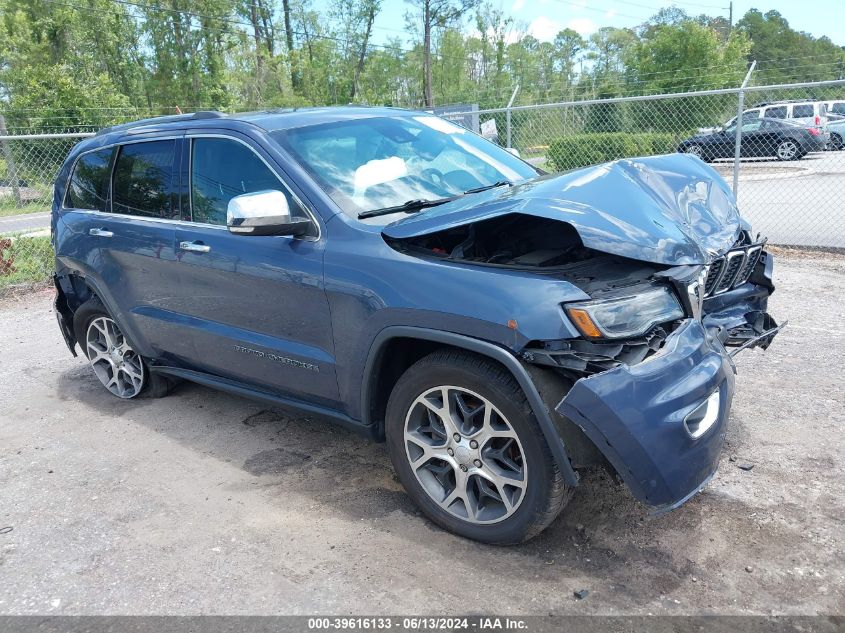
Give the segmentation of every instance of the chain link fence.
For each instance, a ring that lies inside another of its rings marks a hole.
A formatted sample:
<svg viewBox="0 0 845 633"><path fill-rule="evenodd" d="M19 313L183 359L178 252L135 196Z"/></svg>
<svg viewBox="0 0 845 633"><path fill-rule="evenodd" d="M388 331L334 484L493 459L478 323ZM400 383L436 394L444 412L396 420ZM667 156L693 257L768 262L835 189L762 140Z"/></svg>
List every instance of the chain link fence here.
<svg viewBox="0 0 845 633"><path fill-rule="evenodd" d="M519 152L524 159L550 172L564 171L617 159L682 151L695 154L711 164L734 188L741 212L758 232L768 236L771 243L794 246L845 249L845 155L845 80L594 100L471 111L479 132ZM467 126L466 113L447 113L443 117Z"/></svg>
<svg viewBox="0 0 845 633"><path fill-rule="evenodd" d="M632 97L445 113L441 115L481 133L505 146L516 148L524 159L549 172L564 171L616 159L682 151L693 153L707 161L735 188L741 212L772 244L845 249L845 89L845 80L824 82L718 90L666 95ZM7 134L0 117L0 289L48 281L53 261L49 235L49 215L54 177L73 145L94 132L50 130L48 135L20 129Z"/></svg>

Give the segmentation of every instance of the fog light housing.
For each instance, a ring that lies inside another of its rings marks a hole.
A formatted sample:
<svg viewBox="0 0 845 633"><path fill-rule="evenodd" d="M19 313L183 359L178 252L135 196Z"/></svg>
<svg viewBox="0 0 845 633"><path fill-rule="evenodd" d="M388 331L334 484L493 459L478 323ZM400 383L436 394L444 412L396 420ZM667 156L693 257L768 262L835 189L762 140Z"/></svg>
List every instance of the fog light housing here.
<svg viewBox="0 0 845 633"><path fill-rule="evenodd" d="M701 404L697 407L684 418L684 425L687 432L692 439L697 439L703 436L714 425L718 418L720 406L720 391L717 389Z"/></svg>

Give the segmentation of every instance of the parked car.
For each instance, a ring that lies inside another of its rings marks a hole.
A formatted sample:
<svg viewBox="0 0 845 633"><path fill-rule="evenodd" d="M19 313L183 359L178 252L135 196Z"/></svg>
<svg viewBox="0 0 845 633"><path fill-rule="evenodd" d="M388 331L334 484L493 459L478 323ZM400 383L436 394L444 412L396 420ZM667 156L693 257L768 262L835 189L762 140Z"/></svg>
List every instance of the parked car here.
<svg viewBox="0 0 845 633"><path fill-rule="evenodd" d="M832 115L841 116L845 116L845 100L833 100L829 101L825 101L826 111L829 118Z"/></svg>
<svg viewBox="0 0 845 633"><path fill-rule="evenodd" d="M817 128L777 119L754 119L744 124L740 132L741 140L740 156L745 157L775 157L781 160L798 160L810 152L823 150L826 144ZM708 134L700 134L685 140L678 147L679 152L693 154L706 161L724 158L733 158L735 153L736 127L730 127Z"/></svg>
<svg viewBox="0 0 845 633"><path fill-rule="evenodd" d="M809 128L815 128L819 133L825 144L829 142L828 117L826 102L810 100L795 100L793 101L780 101L759 103L754 107L743 111L742 120L743 126L763 118L786 120L804 125ZM737 117L733 117L722 127L725 129L733 127Z"/></svg>
<svg viewBox="0 0 845 633"><path fill-rule="evenodd" d="M827 148L834 151L842 150L845 146L845 117L837 117L836 120L831 119L828 126L830 131L830 138Z"/></svg>
<svg viewBox="0 0 845 633"><path fill-rule="evenodd" d="M734 364L725 347L767 347L779 329L766 311L772 285L772 256L740 217L730 188L713 169L691 156L673 155L624 160L550 176L479 136L433 115L383 108L347 107L230 115L203 113L147 120L104 130L74 147L57 177L51 222L55 259L56 310L59 326L71 352L82 351L105 390L120 398L165 395L180 378L329 420L386 443L391 460L408 494L433 522L455 533L489 543L518 543L542 531L565 506L586 467L601 464L618 474L638 499L665 510L677 507L705 486L717 467L734 391Z"/></svg>

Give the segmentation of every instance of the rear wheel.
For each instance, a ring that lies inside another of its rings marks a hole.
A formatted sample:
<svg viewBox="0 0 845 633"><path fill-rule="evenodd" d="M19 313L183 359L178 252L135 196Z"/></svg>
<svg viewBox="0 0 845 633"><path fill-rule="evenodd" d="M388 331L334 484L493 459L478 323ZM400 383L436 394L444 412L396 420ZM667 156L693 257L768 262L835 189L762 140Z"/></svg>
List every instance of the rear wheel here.
<svg viewBox="0 0 845 633"><path fill-rule="evenodd" d="M388 402L386 432L391 459L402 483L413 500L430 519L446 529L466 537L489 543L506 544L522 542L537 534L555 518L571 496L571 489L566 485L522 391L508 372L482 357L452 350L434 352L409 368L396 384Z"/></svg>
<svg viewBox="0 0 845 633"><path fill-rule="evenodd" d="M132 347L118 324L108 313L98 298L93 297L78 308L74 316L74 327L76 338L83 350L96 377L109 392L120 398L129 399L141 396L158 397L166 395L170 389L171 385L167 378L150 373L144 360Z"/></svg>
<svg viewBox="0 0 845 633"><path fill-rule="evenodd" d="M843 138L840 134L836 133L831 133L830 138L830 148L837 151L843 149L844 145L843 142Z"/></svg>
<svg viewBox="0 0 845 633"><path fill-rule="evenodd" d="M794 160L800 157L800 149L795 141L791 140L785 140L780 142L776 149L776 155L778 159L783 161Z"/></svg>

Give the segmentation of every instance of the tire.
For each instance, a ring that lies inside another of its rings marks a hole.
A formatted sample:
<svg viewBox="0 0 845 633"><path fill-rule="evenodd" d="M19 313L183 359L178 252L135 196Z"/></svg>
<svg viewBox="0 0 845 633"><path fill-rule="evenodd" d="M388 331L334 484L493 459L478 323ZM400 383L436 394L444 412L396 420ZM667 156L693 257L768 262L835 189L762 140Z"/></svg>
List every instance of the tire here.
<svg viewBox="0 0 845 633"><path fill-rule="evenodd" d="M508 371L481 356L455 350L441 350L428 355L409 368L396 383L388 401L385 428L389 454L400 480L411 498L426 516L439 526L456 534L489 544L516 544L530 539L549 525L570 499L573 491L565 482L524 394ZM432 409L441 407L448 399L451 425Z"/></svg>
<svg viewBox="0 0 845 633"><path fill-rule="evenodd" d="M782 141L777 145L775 153L778 160L784 161L795 160L800 158L801 151L798 143L791 139L787 139Z"/></svg>
<svg viewBox="0 0 845 633"><path fill-rule="evenodd" d="M691 154L706 162L708 161L707 155L703 147L697 144L691 144L686 146L683 153Z"/></svg>
<svg viewBox="0 0 845 633"><path fill-rule="evenodd" d="M830 146L831 150L836 151L842 150L844 146L842 136L837 133L831 133L830 138Z"/></svg>
<svg viewBox="0 0 845 633"><path fill-rule="evenodd" d="M78 343L96 376L107 390L118 398L129 399L140 397L156 398L165 396L171 389L174 383L165 377L149 372L147 362L132 349L114 318L110 315L98 297L93 296L75 311L73 323L74 332ZM94 359L101 347L98 359Z"/></svg>

